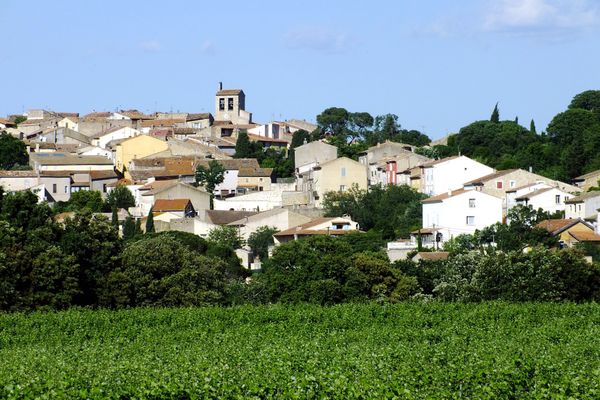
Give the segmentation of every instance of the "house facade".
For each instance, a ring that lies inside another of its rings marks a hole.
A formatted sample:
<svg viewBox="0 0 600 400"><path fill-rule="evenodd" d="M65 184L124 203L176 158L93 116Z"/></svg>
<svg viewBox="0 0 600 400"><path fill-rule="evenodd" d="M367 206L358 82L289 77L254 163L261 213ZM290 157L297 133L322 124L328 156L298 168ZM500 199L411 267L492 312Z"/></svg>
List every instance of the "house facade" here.
<svg viewBox="0 0 600 400"><path fill-rule="evenodd" d="M593 191L591 192L586 192L571 198L566 201L565 218L572 219L595 219L598 214L598 210L600 209L600 191Z"/></svg>
<svg viewBox="0 0 600 400"><path fill-rule="evenodd" d="M448 191L462 188L465 183L477 178L494 173L494 169L465 156L455 156L430 162L420 166L420 191L430 196L434 196L439 195Z"/></svg>

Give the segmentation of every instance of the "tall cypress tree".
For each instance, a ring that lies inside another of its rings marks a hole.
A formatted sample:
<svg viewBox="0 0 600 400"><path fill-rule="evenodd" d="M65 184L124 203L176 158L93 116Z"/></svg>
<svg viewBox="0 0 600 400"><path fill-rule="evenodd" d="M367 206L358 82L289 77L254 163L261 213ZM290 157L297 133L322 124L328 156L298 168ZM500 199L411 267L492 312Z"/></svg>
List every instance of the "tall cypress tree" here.
<svg viewBox="0 0 600 400"><path fill-rule="evenodd" d="M499 121L500 116L499 115L498 103L497 102L490 117L490 121L494 123L498 123Z"/></svg>
<svg viewBox="0 0 600 400"><path fill-rule="evenodd" d="M152 209L151 209L147 217L146 224L145 229L146 227L146 233L153 233L155 232L155 228L153 220L153 213Z"/></svg>
<svg viewBox="0 0 600 400"><path fill-rule="evenodd" d="M119 226L118 219L117 209L116 207L112 207L111 223L114 227L118 229L118 224Z"/></svg>
<svg viewBox="0 0 600 400"><path fill-rule="evenodd" d="M136 226L135 228L135 223L131 217L129 216L128 215L124 222L123 229L123 238L126 240L133 238L135 236L135 232Z"/></svg>
<svg viewBox="0 0 600 400"><path fill-rule="evenodd" d="M250 141L247 132L243 131L240 131L236 142L235 153L234 158L250 158L252 155L252 150Z"/></svg>
<svg viewBox="0 0 600 400"><path fill-rule="evenodd" d="M136 218L135 225L134 236L135 236L139 235L143 233L141 229L141 220L139 217L137 220Z"/></svg>
<svg viewBox="0 0 600 400"><path fill-rule="evenodd" d="M530 123L530 131L531 133L536 134L537 132L536 133L536 128L534 120L532 119Z"/></svg>

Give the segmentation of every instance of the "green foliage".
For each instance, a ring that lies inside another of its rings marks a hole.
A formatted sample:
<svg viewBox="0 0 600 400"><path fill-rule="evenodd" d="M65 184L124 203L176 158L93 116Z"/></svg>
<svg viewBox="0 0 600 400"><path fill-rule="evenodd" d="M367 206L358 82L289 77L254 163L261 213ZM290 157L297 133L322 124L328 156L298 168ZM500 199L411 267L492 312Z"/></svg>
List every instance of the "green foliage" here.
<svg viewBox="0 0 600 400"><path fill-rule="evenodd" d="M153 212L151 208L146 219L145 232L148 233L154 233L155 231Z"/></svg>
<svg viewBox="0 0 600 400"><path fill-rule="evenodd" d="M355 186L344 192L330 192L325 194L323 205L327 216L336 216L349 215L359 223L361 229L367 231L371 229L375 229L386 234L386 239L393 239L397 237L407 237L411 231L420 227L421 221L421 200L425 197L408 186L397 186L389 185L384 188L374 187L367 191L359 189Z"/></svg>
<svg viewBox="0 0 600 400"><path fill-rule="evenodd" d="M116 207L112 207L111 210L111 223L118 231L119 226L119 222L118 218L117 209Z"/></svg>
<svg viewBox="0 0 600 400"><path fill-rule="evenodd" d="M274 227L265 226L261 226L254 231L249 236L247 243L251 249L254 255L259 256L262 261L268 258L268 248L274 244L273 234L277 233L278 229Z"/></svg>
<svg viewBox="0 0 600 400"><path fill-rule="evenodd" d="M250 140L248 135L246 131L243 130L239 132L238 137L236 141L235 152L234 158L249 158L253 156L253 153Z"/></svg>
<svg viewBox="0 0 600 400"><path fill-rule="evenodd" d="M18 168L20 166L24 166L28 165L29 157L27 153L26 146L24 142L3 131L0 134L0 169L8 170Z"/></svg>
<svg viewBox="0 0 600 400"><path fill-rule="evenodd" d="M133 239L136 235L136 229L135 222L133 218L129 216L127 216L124 222L123 227L123 238L124 240L128 240Z"/></svg>
<svg viewBox="0 0 600 400"><path fill-rule="evenodd" d="M209 233L208 238L207 238L209 242L220 246L227 247L232 249L236 249L240 248L244 245L244 241L239 235L238 229L233 226L222 225L212 229Z"/></svg>
<svg viewBox="0 0 600 400"><path fill-rule="evenodd" d="M196 170L195 180L196 184L204 187L208 193L212 195L214 191L216 186L223 182L224 178L225 170L224 166L216 160L211 160L208 164L208 168L207 168L199 164Z"/></svg>
<svg viewBox="0 0 600 400"><path fill-rule="evenodd" d="M592 111L600 111L600 90L588 90L574 96L568 108L571 109L582 109Z"/></svg>
<svg viewBox="0 0 600 400"><path fill-rule="evenodd" d="M272 257L263 263L263 272L255 278L265 291L266 301L289 303L308 302L325 305L347 301L371 299L386 301L397 301L408 298L415 293L418 287L415 279L405 276L398 270L392 268L386 255L381 253L357 252L345 241L331 236L314 236L282 244L276 248Z"/></svg>
<svg viewBox="0 0 600 400"><path fill-rule="evenodd" d="M135 206L135 199L131 191L125 186L121 185L116 187L109 192L107 196L106 203L109 209L115 207L119 209L127 209Z"/></svg>
<svg viewBox="0 0 600 400"><path fill-rule="evenodd" d="M26 121L27 119L27 117L25 116L17 116L14 121L15 124L20 124Z"/></svg>
<svg viewBox="0 0 600 400"><path fill-rule="evenodd" d="M168 236L160 237L145 237L139 240L128 242L122 253L122 266L111 273L109 280L109 289L103 299L105 303L115 307L160 305L169 306L182 306L219 304L223 302L224 288L223 270L224 266L221 261L196 254L190 250L178 241Z"/></svg>
<svg viewBox="0 0 600 400"><path fill-rule="evenodd" d="M71 194L70 198L66 206L65 211L78 211L86 209L92 212L102 212L104 203L101 194L101 192L92 190L81 190Z"/></svg>
<svg viewBox="0 0 600 400"><path fill-rule="evenodd" d="M490 118L490 122L495 123L499 123L500 119L498 105L498 103L496 103Z"/></svg>
<svg viewBox="0 0 600 400"><path fill-rule="evenodd" d="M530 123L530 133L535 134L537 134L535 123L533 119L532 119Z"/></svg>
<svg viewBox="0 0 600 400"><path fill-rule="evenodd" d="M9 400L21 398L152 399L273 399L404 399L596 399L600 388L597 370L600 344L597 327L600 323L600 307L596 304L522 304L488 303L478 304L405 303L395 305L351 304L329 307L308 305L217 308L139 309L112 311L73 310L59 313L0 314L0 357L2 361L0 397Z"/></svg>

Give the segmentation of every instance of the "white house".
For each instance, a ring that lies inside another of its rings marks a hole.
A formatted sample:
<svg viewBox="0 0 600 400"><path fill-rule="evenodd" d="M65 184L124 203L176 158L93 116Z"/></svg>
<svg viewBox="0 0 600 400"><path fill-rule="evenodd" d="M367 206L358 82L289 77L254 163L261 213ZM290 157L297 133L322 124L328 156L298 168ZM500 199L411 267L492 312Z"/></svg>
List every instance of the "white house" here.
<svg viewBox="0 0 600 400"><path fill-rule="evenodd" d="M494 169L465 156L455 156L447 158L433 161L424 164L420 166L421 172L421 191L431 196L435 196L446 192L449 190L454 190L462 188L464 183L480 177L494 173Z"/></svg>
<svg viewBox="0 0 600 400"><path fill-rule="evenodd" d="M537 189L525 194L520 195L516 199L517 204L526 206L530 206L535 210L540 209L552 213L565 210L565 202L574 197L574 195L554 187L546 187Z"/></svg>
<svg viewBox="0 0 600 400"><path fill-rule="evenodd" d="M140 135L142 133L134 128L128 127L114 127L107 130L101 132L95 135L92 139L92 145L105 149L108 143L115 140L125 139Z"/></svg>
<svg viewBox="0 0 600 400"><path fill-rule="evenodd" d="M580 218L581 219L594 219L597 217L600 206L600 191L592 191L583 193L575 197L570 198L566 203L565 218L570 219Z"/></svg>
<svg viewBox="0 0 600 400"><path fill-rule="evenodd" d="M485 191L460 189L453 191L448 191L442 194L428 198L422 201L423 213L423 228L430 231L422 233L434 234L438 232L442 234L442 242L461 234L471 234L488 226L502 221L502 198L486 193Z"/></svg>
<svg viewBox="0 0 600 400"><path fill-rule="evenodd" d="M275 228L279 231L283 231L295 226L311 221L312 218L295 212L286 208L278 208L245 217L230 223L228 225L238 228L239 235L246 240L249 238L250 234L254 232L260 227L267 226Z"/></svg>

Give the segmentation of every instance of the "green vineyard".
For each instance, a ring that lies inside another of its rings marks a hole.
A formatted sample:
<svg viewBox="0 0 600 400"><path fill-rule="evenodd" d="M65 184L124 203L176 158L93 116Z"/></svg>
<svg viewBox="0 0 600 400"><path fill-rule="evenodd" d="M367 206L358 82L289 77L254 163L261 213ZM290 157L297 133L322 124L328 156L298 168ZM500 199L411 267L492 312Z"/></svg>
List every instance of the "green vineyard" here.
<svg viewBox="0 0 600 400"><path fill-rule="evenodd" d="M600 306L596 304L525 304L483 303L479 304L406 303L397 305L349 304L326 308L306 305L221 308L159 309L137 309L118 311L71 310L67 312L0 315L0 399L65 399L77 398L104 399L287 398L297 399L328 398L352 399L502 398L600 399Z"/></svg>

